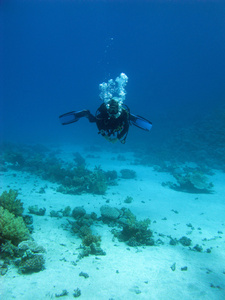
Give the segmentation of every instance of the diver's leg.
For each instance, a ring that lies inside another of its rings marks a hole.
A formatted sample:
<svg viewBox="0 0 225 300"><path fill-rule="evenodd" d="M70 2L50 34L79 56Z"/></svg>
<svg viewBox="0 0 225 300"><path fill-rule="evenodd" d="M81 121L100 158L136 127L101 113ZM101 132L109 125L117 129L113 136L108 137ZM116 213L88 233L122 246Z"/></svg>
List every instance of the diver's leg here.
<svg viewBox="0 0 225 300"><path fill-rule="evenodd" d="M86 113L86 117L88 118L89 122L93 123L96 122L96 117L95 116L91 114L89 110L87 110Z"/></svg>
<svg viewBox="0 0 225 300"><path fill-rule="evenodd" d="M76 115L78 119L82 117L84 117L88 118L89 122L96 122L96 120L95 116L91 114L89 110L83 110L79 112L76 112Z"/></svg>

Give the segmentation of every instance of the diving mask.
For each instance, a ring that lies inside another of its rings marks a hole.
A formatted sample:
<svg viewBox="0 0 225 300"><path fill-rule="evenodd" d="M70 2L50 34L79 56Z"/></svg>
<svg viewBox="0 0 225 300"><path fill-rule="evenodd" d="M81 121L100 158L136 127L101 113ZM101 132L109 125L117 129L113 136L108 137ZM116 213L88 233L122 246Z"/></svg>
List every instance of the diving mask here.
<svg viewBox="0 0 225 300"><path fill-rule="evenodd" d="M122 106L120 102L121 101L114 100L116 99L112 99L108 101L106 105L107 111L107 112L110 117L117 118L121 115L122 110Z"/></svg>

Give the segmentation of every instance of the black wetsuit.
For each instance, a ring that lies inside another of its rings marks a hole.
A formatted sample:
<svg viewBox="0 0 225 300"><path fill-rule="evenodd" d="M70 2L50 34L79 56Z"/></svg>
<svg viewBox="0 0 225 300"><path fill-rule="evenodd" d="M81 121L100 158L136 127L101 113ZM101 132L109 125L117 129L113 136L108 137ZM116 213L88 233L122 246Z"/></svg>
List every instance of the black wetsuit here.
<svg viewBox="0 0 225 300"><path fill-rule="evenodd" d="M129 109L124 107L122 108L122 112L118 118L112 117L110 117L107 111L107 109L104 103L97 109L95 116L94 116L88 111L86 111L86 116L89 120L91 122L96 122L100 134L105 137L108 141L114 142L118 139L121 143L125 143L129 128L129 122L130 116Z"/></svg>
<svg viewBox="0 0 225 300"><path fill-rule="evenodd" d="M97 109L95 116L91 114L89 110L73 111L67 113L59 116L62 125L70 124L76 122L81 118L84 117L88 118L89 122L96 123L99 131L98 133L105 137L109 141L113 143L118 140L124 144L127 136L130 124L142 129L146 131L151 131L152 123L146 119L142 117L137 115L131 114L129 108L125 105L118 108L114 105L111 104L110 110L104 103Z"/></svg>

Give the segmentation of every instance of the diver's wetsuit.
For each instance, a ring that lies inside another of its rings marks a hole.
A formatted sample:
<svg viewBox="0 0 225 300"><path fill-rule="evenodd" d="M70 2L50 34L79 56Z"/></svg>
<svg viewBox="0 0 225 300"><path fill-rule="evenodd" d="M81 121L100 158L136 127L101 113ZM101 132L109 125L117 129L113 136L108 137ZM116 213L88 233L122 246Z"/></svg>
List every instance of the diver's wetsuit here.
<svg viewBox="0 0 225 300"><path fill-rule="evenodd" d="M90 122L96 122L100 134L105 137L108 141L114 142L118 139L121 143L125 143L129 128L129 120L130 116L128 108L123 107L120 115L118 118L112 117L110 117L107 111L107 109L104 103L97 109L95 116L92 115L89 110L81 111L79 117L83 117L83 116L87 117Z"/></svg>
<svg viewBox="0 0 225 300"><path fill-rule="evenodd" d="M152 127L152 123L148 120L138 115L131 114L129 109L126 105L122 106L117 109L116 103L111 103L108 108L108 104L103 103L97 110L95 116L91 114L89 110L73 111L64 114L59 116L60 121L62 125L66 125L77 122L80 118L84 117L88 118L89 122L96 123L99 131L98 133L105 137L109 141L113 143L118 140L122 143L125 143L129 128L130 125L134 125L137 127L146 131L150 131Z"/></svg>

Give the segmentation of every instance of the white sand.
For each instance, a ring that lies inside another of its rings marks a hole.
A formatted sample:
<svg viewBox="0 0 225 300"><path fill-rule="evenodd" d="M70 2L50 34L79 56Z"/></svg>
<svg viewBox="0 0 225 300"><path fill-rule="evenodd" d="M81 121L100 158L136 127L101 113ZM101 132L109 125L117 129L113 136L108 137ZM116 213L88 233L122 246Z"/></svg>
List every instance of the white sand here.
<svg viewBox="0 0 225 300"><path fill-rule="evenodd" d="M80 299L120 300L129 299L171 299L211 299L219 300L225 299L225 201L224 191L225 174L218 171L210 178L214 185L215 194L191 194L175 191L161 185L165 181L174 181L173 177L166 173L159 173L148 167L131 165L132 160L132 154L126 154L131 158L125 161L120 161L113 159L118 155L107 152L105 153L94 153L99 159L87 158L88 168L93 169L95 165L101 165L103 170L120 170L124 168L129 168L137 171L137 179L133 180L120 179L117 186L110 186L105 196L87 194L79 195L64 195L55 191L57 185L43 180L35 176L23 172L9 171L5 173L1 172L1 193L9 188L18 189L20 193L19 197L24 204L25 209L24 213L28 213L28 206L35 205L47 208L45 216L33 216L34 222L34 231L32 235L36 243L45 247L45 270L40 272L27 275L18 275L17 268L11 265L6 275L0 277L0 300L19 299L53 299L65 289L69 292L69 295L59 299L74 299L72 291L78 287L81 291ZM51 210L59 210L69 205L72 209L77 206L83 206L88 213L95 212L100 216L100 207L105 204L107 199L110 200L109 205L115 207L129 207L139 220L149 217L153 223L149 226L154 232L154 240L160 238L165 244L160 246L132 248L112 237L110 226L99 224L93 227L93 232L102 235L101 248L106 252L106 256L94 256L84 257L74 265L79 253L79 247L81 240L69 230L67 218L51 218L49 214ZM204 250L201 254L179 244L175 246L168 245L170 240L167 235L178 239L185 235L192 239L192 246L197 244L202 245ZM133 202L129 204L123 203L127 196L133 197ZM38 193L40 187L47 186L45 195ZM79 277L81 271L88 273L89 278ZM176 262L176 270L172 271L170 267ZM180 271L183 266L188 266L188 271ZM206 249L212 247L212 253L206 253ZM70 153L64 153L67 158L72 157ZM186 226L190 222L195 229ZM204 238L211 240L203 242ZM158 236L163 233L165 237Z"/></svg>

